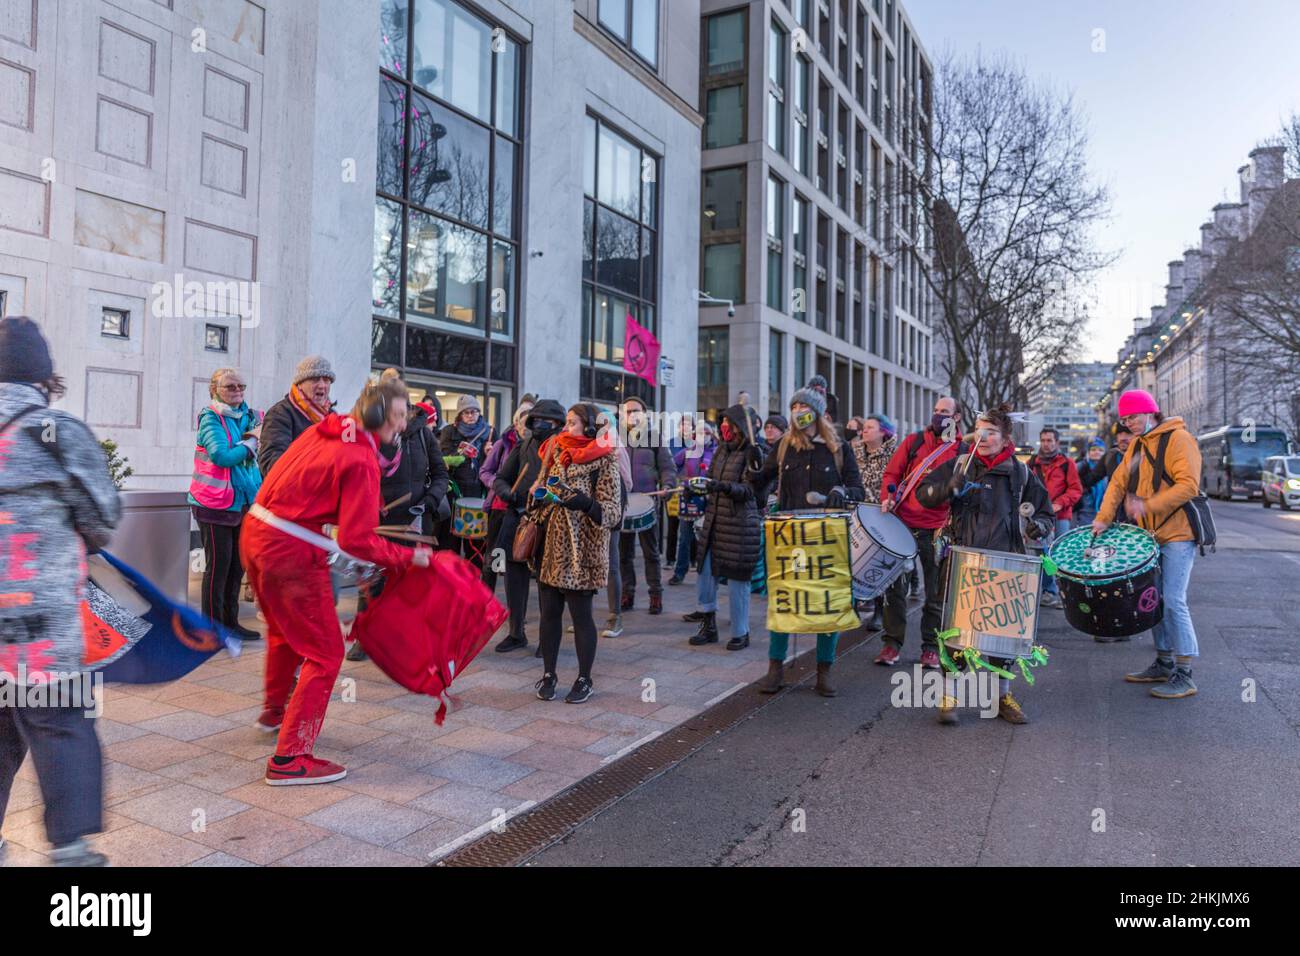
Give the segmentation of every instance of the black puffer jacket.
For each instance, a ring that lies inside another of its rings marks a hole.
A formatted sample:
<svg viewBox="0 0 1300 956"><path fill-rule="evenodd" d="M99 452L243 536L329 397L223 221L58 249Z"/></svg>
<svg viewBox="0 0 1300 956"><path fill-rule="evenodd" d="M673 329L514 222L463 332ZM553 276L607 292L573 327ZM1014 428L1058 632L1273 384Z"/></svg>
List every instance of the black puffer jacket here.
<svg viewBox="0 0 1300 956"><path fill-rule="evenodd" d="M479 477L479 470L486 457L485 447L496 439L495 431L480 418L480 427L471 439L464 438L454 421L444 426L440 433L440 449L444 457L462 455L461 444L472 444L477 452L473 458L466 456L464 461L450 470L450 477L455 483L461 497L486 497L486 491Z"/></svg>
<svg viewBox="0 0 1300 956"><path fill-rule="evenodd" d="M818 435L809 449L799 450L789 448L783 458L781 450L784 438L767 458L760 472L751 479L753 486L765 494L778 493L778 511L807 510L818 507L807 501L807 492L812 491L827 496L835 486L843 487L849 500L862 502L866 496L853 452L847 443L841 442L838 469L835 455Z"/></svg>
<svg viewBox="0 0 1300 956"><path fill-rule="evenodd" d="M712 554L712 575L731 580L748 581L759 561L762 527L751 478L761 470L763 457L752 436L758 436L762 423L752 408L736 404L725 411L723 417L739 435L730 441L720 442L714 452L708 474L713 483L708 494L700 539L704 543L698 555L701 563L707 554Z"/></svg>
<svg viewBox="0 0 1300 956"><path fill-rule="evenodd" d="M274 465L293 441L313 423L297 407L287 394L283 399L271 406L265 414L262 425L261 437L258 444L257 460L259 469L263 477L267 476Z"/></svg>
<svg viewBox="0 0 1300 956"><path fill-rule="evenodd" d="M440 501L446 497L449 485L448 472L440 451L437 439L427 428L428 417L424 410L412 408L414 413L400 439L401 459L393 475L381 478L380 487L381 501L386 504L410 493L407 501L381 515L381 524L409 524L417 515L438 513ZM395 449L385 446L382 451L389 456Z"/></svg>
<svg viewBox="0 0 1300 956"><path fill-rule="evenodd" d="M1026 550L1020 527L1019 505L1026 502L1033 505L1034 511L1031 517L1044 537L1056 526L1047 490L1033 472L1013 456L990 469L977 459L973 461L965 477L953 477L960 458L951 459L928 474L916 491L917 498L924 507L937 508L950 503L955 545L1020 554ZM1013 482L1021 489L1018 496L1013 496ZM956 494L958 484L966 488L964 492ZM1013 468L1020 472L1013 476Z"/></svg>

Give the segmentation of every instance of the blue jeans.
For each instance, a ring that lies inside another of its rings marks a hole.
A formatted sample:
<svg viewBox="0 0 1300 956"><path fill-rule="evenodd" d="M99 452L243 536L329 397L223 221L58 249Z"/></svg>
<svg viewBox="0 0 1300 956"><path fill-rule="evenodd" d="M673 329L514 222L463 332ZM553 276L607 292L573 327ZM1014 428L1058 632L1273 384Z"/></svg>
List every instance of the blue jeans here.
<svg viewBox="0 0 1300 956"><path fill-rule="evenodd" d="M816 659L818 663L835 663L835 652L839 637L839 632L816 634ZM770 660L784 661L788 653L789 635L785 633L769 631L769 652L768 656Z"/></svg>
<svg viewBox="0 0 1300 956"><path fill-rule="evenodd" d="M676 559L674 574L680 578L684 578L690 566L691 552L695 542L694 519L679 519Z"/></svg>
<svg viewBox="0 0 1300 956"><path fill-rule="evenodd" d="M1164 608L1162 621L1151 629L1158 654L1195 657L1199 655L1198 644L1187 600L1187 591L1197 547L1193 541L1177 541L1161 545L1161 571Z"/></svg>
<svg viewBox="0 0 1300 956"><path fill-rule="evenodd" d="M1042 542L1042 552L1045 556L1053 542L1071 529L1072 525L1071 520L1058 518L1055 521L1055 529L1052 536ZM1058 586L1055 577L1044 574L1043 592L1055 595L1058 593Z"/></svg>
<svg viewBox="0 0 1300 956"><path fill-rule="evenodd" d="M749 632L749 611L750 589L748 580L743 581L729 580L727 584L732 636L737 638L747 636ZM718 578L712 574L711 552L706 554L699 570L698 589L698 610L705 612L715 612L717 607Z"/></svg>

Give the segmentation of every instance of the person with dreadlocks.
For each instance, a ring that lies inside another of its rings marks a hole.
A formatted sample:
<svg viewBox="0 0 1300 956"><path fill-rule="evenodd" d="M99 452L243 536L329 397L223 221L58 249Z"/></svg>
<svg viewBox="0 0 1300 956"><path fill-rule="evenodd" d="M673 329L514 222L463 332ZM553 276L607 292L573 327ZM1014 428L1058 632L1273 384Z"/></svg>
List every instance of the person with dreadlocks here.
<svg viewBox="0 0 1300 956"><path fill-rule="evenodd" d="M949 526L952 545L1025 555L1025 542L1021 530L1021 504L1029 503L1033 510L1026 520L1025 533L1036 540L1046 539L1056 526L1048 491L1029 467L1015 457L1011 407L1005 403L977 415L977 441L961 455L948 460L923 479L915 497L925 508L950 508ZM1027 718L1010 692L1008 679L1001 677L998 716L1014 724L1027 724ZM956 676L946 673L944 692L939 710L940 723L957 723ZM942 563L939 580L947 582L950 555ZM990 657L990 664L1005 669L1012 662Z"/></svg>

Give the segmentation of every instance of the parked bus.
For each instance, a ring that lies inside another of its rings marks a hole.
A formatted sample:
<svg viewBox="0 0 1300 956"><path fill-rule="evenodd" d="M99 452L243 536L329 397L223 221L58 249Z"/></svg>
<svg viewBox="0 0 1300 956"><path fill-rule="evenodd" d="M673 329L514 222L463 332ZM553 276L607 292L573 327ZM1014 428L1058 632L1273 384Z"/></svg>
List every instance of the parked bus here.
<svg viewBox="0 0 1300 956"><path fill-rule="evenodd" d="M1282 429L1270 426L1226 426L1198 436L1202 461L1201 490L1208 495L1229 500L1238 495L1254 498L1262 495L1262 473L1266 459L1289 452L1290 441Z"/></svg>

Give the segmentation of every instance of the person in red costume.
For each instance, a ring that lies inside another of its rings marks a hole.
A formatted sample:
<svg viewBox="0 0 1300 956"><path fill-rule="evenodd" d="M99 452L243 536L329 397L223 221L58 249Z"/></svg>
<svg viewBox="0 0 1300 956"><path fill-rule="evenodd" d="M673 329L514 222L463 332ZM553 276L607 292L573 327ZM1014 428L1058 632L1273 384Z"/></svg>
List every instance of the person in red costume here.
<svg viewBox="0 0 1300 956"><path fill-rule="evenodd" d="M268 624L264 709L256 727L268 733L278 731L277 751L268 761L265 781L272 785L329 783L347 775L343 766L312 756L344 654L344 640L332 598L326 550L310 540L327 524L337 528L337 545L349 555L385 568L428 567L430 552L422 547L411 551L383 540L374 531L380 507L378 445L393 443L406 425L408 393L401 379L387 379L367 386L349 415L329 414L294 441L267 474L241 533L241 557Z"/></svg>

